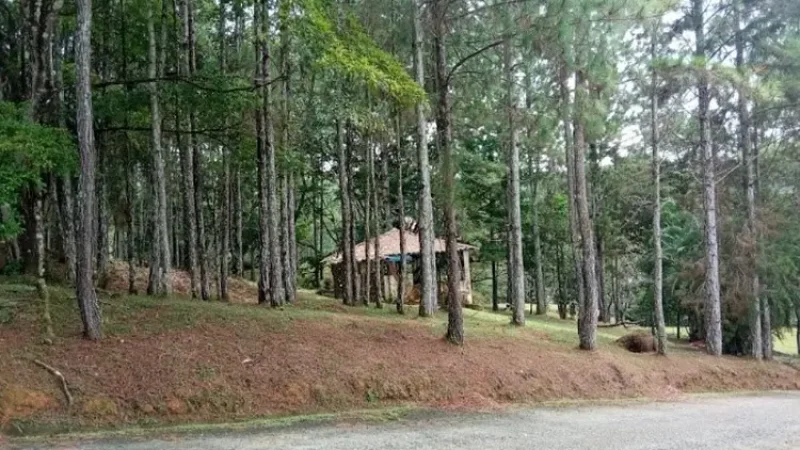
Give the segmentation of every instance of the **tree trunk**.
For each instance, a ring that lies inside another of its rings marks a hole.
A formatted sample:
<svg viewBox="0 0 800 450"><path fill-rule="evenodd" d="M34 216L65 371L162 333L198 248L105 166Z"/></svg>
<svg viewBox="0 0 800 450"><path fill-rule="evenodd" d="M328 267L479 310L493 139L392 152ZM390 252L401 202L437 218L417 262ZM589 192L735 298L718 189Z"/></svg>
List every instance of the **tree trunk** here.
<svg viewBox="0 0 800 450"><path fill-rule="evenodd" d="M267 191L268 187L268 161L266 145L267 140L264 119L265 109L260 105L256 110L257 158L259 214L259 285L258 304L266 305L269 301L270 278L271 274L270 265L270 230L269 207ZM263 16L261 11L262 3L257 0L254 4L254 12L253 23L256 59L255 89L259 96L263 98L266 75L264 71L265 66L263 50L264 43L263 28ZM251 265L255 264L251 256Z"/></svg>
<svg viewBox="0 0 800 450"><path fill-rule="evenodd" d="M371 179L373 210L373 227L375 235L374 248L374 256L375 254L374 267L375 303L378 309L383 308L382 275L382 257L380 254L380 232L381 234L380 223L381 209L378 200L378 186L375 174L375 149L370 145L368 149L369 157L369 175ZM371 200L367 199L368 203Z"/></svg>
<svg viewBox="0 0 800 450"><path fill-rule="evenodd" d="M495 313L499 311L498 286L497 265L497 261L491 260L491 270L492 292L492 309Z"/></svg>
<svg viewBox="0 0 800 450"><path fill-rule="evenodd" d="M717 356L722 354L722 338L719 269L719 258L717 220L715 165L710 139L710 127L708 116L710 98L708 80L708 75L705 68L706 50L704 14L704 0L693 0L693 21L695 29L695 59L703 61L703 66L698 73L698 118L700 137L699 145L702 153L703 179L703 197L704 203L706 266L705 283L705 326L706 330L705 341L707 353Z"/></svg>
<svg viewBox="0 0 800 450"><path fill-rule="evenodd" d="M295 184L294 172L288 172L288 178L287 182L288 186L287 197L288 236L289 258L290 267L288 284L286 288L287 292L286 298L288 302L292 303L296 300L297 282L298 250L297 244L296 225L296 213Z"/></svg>
<svg viewBox="0 0 800 450"><path fill-rule="evenodd" d="M233 172L233 214L234 218L233 249L234 251L232 273L239 277L244 277L244 252L242 236L243 228L243 216L242 211L243 205L241 191L241 177L239 165L236 163Z"/></svg>
<svg viewBox="0 0 800 450"><path fill-rule="evenodd" d="M95 238L95 185L96 157L94 143L91 85L91 21L92 15L91 0L77 0L78 24L75 53L76 75L77 134L80 153L81 166L78 201L78 233L76 285L76 293L82 320L84 337L91 340L97 340L102 338L100 311L93 282L93 265Z"/></svg>
<svg viewBox="0 0 800 450"><path fill-rule="evenodd" d="M46 261L45 247L43 207L43 194L40 187L35 189L34 214L34 228L36 247L36 286L39 297L43 304L43 319L45 327L45 331L47 339L53 339L54 335L50 313L50 301L48 288L45 279L45 259Z"/></svg>
<svg viewBox="0 0 800 450"><path fill-rule="evenodd" d="M97 286L103 289L107 288L108 278L108 264L109 260L108 243L108 208L106 194L106 183L103 168L105 166L107 157L106 154L107 150L104 146L101 138L97 146L98 156L98 164L97 171L98 177L96 186L97 194L97 218L96 222L97 232L96 238L97 246L96 256L97 260L96 267L96 280Z"/></svg>
<svg viewBox="0 0 800 450"><path fill-rule="evenodd" d="M405 208L403 190L404 177L403 176L404 152L400 113L398 112L395 119L397 144L397 193L400 246L400 259L399 263L396 307L398 314L404 314L405 277L406 265L405 261L406 257L405 234ZM388 200L388 167L384 171L384 175L387 182L387 202ZM388 166L387 156L384 156L384 164Z"/></svg>
<svg viewBox="0 0 800 450"><path fill-rule="evenodd" d="M343 301L345 305L355 305L355 301L353 289L354 285L354 269L350 226L352 219L352 213L350 199L348 160L348 153L345 143L344 129L341 118L336 120L336 132L338 156L338 165L340 196L342 223L342 246L343 263L345 268L344 273L344 280Z"/></svg>
<svg viewBox="0 0 800 450"><path fill-rule="evenodd" d="M568 196L569 200L568 205L571 248L570 254L573 262L576 283L577 303L582 306L585 302L585 290L583 268L578 255L578 250L580 242L580 235L578 223L576 199L576 184L573 142L572 117L570 95L568 83L568 71L566 62L562 62L559 72L559 83L561 102L561 113L564 132L564 139L566 155Z"/></svg>
<svg viewBox="0 0 800 450"><path fill-rule="evenodd" d="M285 297L281 299L281 302L291 303L292 299L290 293L292 284L291 263L291 246L289 245L290 235L289 201L289 195L288 174L285 173L280 176L280 226L281 240L280 245L282 260L282 272Z"/></svg>
<svg viewBox="0 0 800 450"><path fill-rule="evenodd" d="M596 274L596 249L594 241L593 230L589 208L585 166L586 152L586 145L584 135L583 111L586 85L582 75L579 71L576 75L575 124L574 161L574 170L576 185L575 189L580 236L583 260L583 269L585 289L585 297L580 309L578 322L579 342L579 347L584 350L594 350L596 346L596 334L598 314L598 290Z"/></svg>
<svg viewBox="0 0 800 450"><path fill-rule="evenodd" d="M438 90L438 99L436 111L438 144L442 160L443 185L442 190L445 216L446 242L448 261L448 292L447 296L448 308L448 324L446 338L449 342L458 345L463 345L464 338L462 306L460 296L459 287L461 276L461 271L457 241L458 232L456 220L455 201L455 166L452 155L451 143L452 139L451 116L449 97L449 84L447 68L447 58L445 42L447 34L446 20L447 0L433 0L432 8L433 28L433 42L436 78Z"/></svg>
<svg viewBox="0 0 800 450"><path fill-rule="evenodd" d="M349 199L350 211L349 222L347 225L349 236L349 253L352 259L353 275L352 280L353 284L352 288L353 298L352 305L355 306L358 300L362 298L362 276L355 250L356 242L356 209L355 190L352 182L353 178L353 152L355 148L354 139L354 131L352 122L348 121L346 128L347 134L347 143L346 147L347 155L347 166L348 190L347 194Z"/></svg>
<svg viewBox="0 0 800 450"><path fill-rule="evenodd" d="M509 262L511 297L509 301L513 306L513 311L511 323L520 326L525 324L525 274L523 256L521 215L520 204L520 161L516 126L517 116L516 107L517 97L514 87L516 83L512 67L512 41L507 37L504 46L504 58L506 93L506 102L508 126L507 173L509 186L507 203L509 211L510 255Z"/></svg>
<svg viewBox="0 0 800 450"><path fill-rule="evenodd" d="M421 187L419 195L419 220L420 260L422 276L421 296L419 310L419 316L428 317L434 313L437 298L436 267L434 248L435 231L434 233L430 166L428 150L427 127L425 116L425 105L420 101L415 107L417 123L417 139L416 139L419 175ZM424 0L412 0L414 9L413 13L414 35L414 64L416 81L423 90L425 86L423 51L423 31L422 27L423 17L422 5Z"/></svg>
<svg viewBox="0 0 800 450"><path fill-rule="evenodd" d="M759 278L757 269L758 259L756 203L754 162L751 154L750 117L747 95L744 89L740 86L738 90L739 143L744 171L744 185L747 204L747 219L744 232L746 241L752 250L749 259L751 286L750 311L750 355L756 359L763 359L763 349L761 323L761 311L759 285ZM742 27L743 19L742 15L743 1L735 0L733 4L734 9L736 60L736 66L742 82L746 81L744 38Z"/></svg>
<svg viewBox="0 0 800 450"><path fill-rule="evenodd" d="M191 294L193 299L200 297L200 270L198 258L198 248L196 209L195 201L194 152L193 134L189 132L184 135L178 133L178 145L180 149L182 171L184 228L186 245L189 263ZM191 49L190 44L190 0L178 0L180 9L182 30L180 34L179 72L182 77L189 78L190 72ZM184 129L189 128L189 123L186 112L176 109L176 113L183 119L179 121L180 127Z"/></svg>
<svg viewBox="0 0 800 450"><path fill-rule="evenodd" d="M201 298L206 301L210 300L208 256L205 221L204 190L204 180L202 175L203 167L201 149L196 139L192 139L190 147L193 155L194 201L197 245L198 262L200 271L200 286ZM187 4L188 17L189 55L189 77L193 77L196 71L196 39L194 23L196 14L194 0L184 0ZM196 111L191 107L189 108L190 132L193 137L197 127Z"/></svg>
<svg viewBox="0 0 800 450"><path fill-rule="evenodd" d="M220 224L219 237L220 243L219 262L219 296L222 301L229 301L228 285L230 245L231 235L231 189L231 149L226 145L222 145L222 184L220 204ZM219 6L218 29L219 50L218 61L220 72L225 75L226 69L225 10L225 0L220 0Z"/></svg>
<svg viewBox="0 0 800 450"><path fill-rule="evenodd" d="M665 322L662 297L663 289L663 262L661 216L660 162L659 150L658 113L658 81L656 69L654 64L651 73L650 114L651 124L652 166L652 173L654 197L653 214L654 269L654 309L656 322L657 352L661 355L666 355L666 342ZM651 62L655 64L656 52L656 43L658 28L654 26L651 44Z"/></svg>
<svg viewBox="0 0 800 450"><path fill-rule="evenodd" d="M534 171L534 156L529 153L529 163L531 198L532 226L532 232L534 244L534 263L535 271L534 276L536 292L536 315L546 315L547 311L547 302L543 270L541 237L539 219L538 191L539 181L539 155L537 150L535 164L536 169Z"/></svg>
<svg viewBox="0 0 800 450"><path fill-rule="evenodd" d="M170 295L172 291L171 272L172 258L169 239L169 233L167 217L167 202L165 165L161 141L161 115L158 86L156 82L151 82L148 87L150 100L151 122L151 149L153 169L153 187L155 191L154 198L155 202L154 235L156 242L155 248L159 256L159 273L156 278L157 293L161 295ZM148 76L155 79L159 72L158 63L158 53L152 15L148 7L148 22L147 26L149 39L148 66Z"/></svg>
<svg viewBox="0 0 800 450"><path fill-rule="evenodd" d="M74 196L71 176L56 178L56 189L57 205L59 213L59 220L64 248L67 277L67 281L72 285L76 283L75 272L76 257L75 214Z"/></svg>
<svg viewBox="0 0 800 450"><path fill-rule="evenodd" d="M372 161L371 143L368 138L365 147L364 161L367 163L367 174L366 179L364 221L363 220L364 233L365 255L365 270L364 285L365 287L362 299L364 306L368 306L372 292L372 257L371 248L373 243L371 230L372 202L372 184L374 180L372 173L373 166ZM374 254L377 255L377 248Z"/></svg>
<svg viewBox="0 0 800 450"><path fill-rule="evenodd" d="M280 237L279 228L278 178L276 168L276 155L273 123L271 109L271 94L268 84L271 80L270 71L270 53L269 38L271 25L270 16L270 0L263 0L262 11L263 19L261 23L263 38L261 49L262 53L262 69L263 77L262 81L265 85L263 89L263 102L265 138L264 145L265 149L267 176L267 210L269 222L269 239L271 294L270 299L271 306L276 307L282 305L285 299L284 281L281 277L283 270L280 250L281 246L279 241Z"/></svg>

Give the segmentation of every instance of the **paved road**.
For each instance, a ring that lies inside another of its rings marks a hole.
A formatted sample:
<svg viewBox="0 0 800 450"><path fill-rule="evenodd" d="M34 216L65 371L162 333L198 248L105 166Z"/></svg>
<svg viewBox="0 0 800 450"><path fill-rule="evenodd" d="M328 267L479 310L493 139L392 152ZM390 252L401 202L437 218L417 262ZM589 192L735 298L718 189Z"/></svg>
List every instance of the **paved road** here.
<svg viewBox="0 0 800 450"><path fill-rule="evenodd" d="M231 434L220 434L130 442L108 441L28 447L39 450L72 449L101 450L222 450L331 449L362 450L371 449L446 450L527 449L568 450L612 448L616 450L673 449L731 449L800 449L800 394L786 393L772 393L755 396L694 398L683 402L581 407L541 408L489 414L451 415L386 424L334 425Z"/></svg>

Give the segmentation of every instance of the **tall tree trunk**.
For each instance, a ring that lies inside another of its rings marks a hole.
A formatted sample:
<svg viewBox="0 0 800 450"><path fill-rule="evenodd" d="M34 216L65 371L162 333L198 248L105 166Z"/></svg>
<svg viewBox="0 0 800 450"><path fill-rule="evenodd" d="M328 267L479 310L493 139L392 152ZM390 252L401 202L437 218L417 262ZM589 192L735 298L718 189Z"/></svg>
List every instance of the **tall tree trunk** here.
<svg viewBox="0 0 800 450"><path fill-rule="evenodd" d="M660 355L666 355L666 338L664 313L662 296L663 290L663 262L661 216L660 158L659 151L658 106L658 79L655 64L658 30L658 26L654 24L651 45L651 62L652 66L651 73L650 109L651 129L652 161L652 173L654 197L653 214L654 269L654 306L656 322L657 350Z"/></svg>
<svg viewBox="0 0 800 450"><path fill-rule="evenodd" d="M270 296L270 304L274 307L282 305L285 299L285 286L282 277L283 267L280 250L279 218L278 187L278 178L276 168L276 157L274 132L271 108L271 94L268 84L271 80L270 71L270 53L269 38L271 25L270 16L270 0L263 0L261 11L263 18L261 25L262 33L264 37L261 48L262 52L261 60L263 77L262 81L265 85L263 89L263 99L264 147L266 160L267 180L267 208L269 227L269 235L270 279L271 283Z"/></svg>
<svg viewBox="0 0 800 450"><path fill-rule="evenodd" d="M761 296L760 300L761 320L761 331L762 335L761 340L763 358L769 360L773 359L773 347L772 324L769 298L765 296ZM754 192L754 200L757 201L760 188L759 172L759 133L761 116L756 116L753 124L751 156L751 161L753 174L752 181ZM754 104L753 110L758 110L758 105ZM759 230L756 229L756 237Z"/></svg>
<svg viewBox="0 0 800 450"><path fill-rule="evenodd" d="M568 195L569 199L568 205L571 248L570 254L573 264L576 283L577 304L582 306L585 302L585 290L583 268L578 255L580 240L580 234L578 222L576 200L576 184L573 141L572 116L567 63L563 61L559 69L559 83L561 103L561 112L563 128L566 158Z"/></svg>
<svg viewBox="0 0 800 450"><path fill-rule="evenodd" d="M371 249L373 244L371 227L372 205L372 194L374 177L372 175L373 166L372 159L371 141L368 138L365 147L364 160L367 165L367 174L366 179L364 221L363 223L364 231L365 257L365 272L364 282L365 290L363 300L363 305L368 307L373 289L372 284L372 272L373 264ZM377 248L375 254L377 257Z"/></svg>
<svg viewBox="0 0 800 450"><path fill-rule="evenodd" d="M228 284L231 231L231 186L231 151L228 145L222 145L222 167L223 171L221 195L221 210L219 240L220 238L220 249L219 258L220 262L219 279L219 296L222 301L229 301ZM219 6L218 29L219 50L218 61L220 72L224 75L226 68L225 9L225 0L220 0Z"/></svg>
<svg viewBox="0 0 800 450"><path fill-rule="evenodd" d="M349 120L346 127L347 135L347 143L346 147L347 155L347 166L348 190L347 194L349 199L350 211L349 222L347 225L349 236L349 253L352 259L353 275L352 280L353 284L352 288L353 298L352 306L356 306L358 300L362 298L362 276L355 249L356 245L356 208L355 189L352 182L353 178L353 167L352 162L354 158L353 153L355 148L354 139L354 125Z"/></svg>
<svg viewBox="0 0 800 450"><path fill-rule="evenodd" d="M575 129L574 156L573 160L576 185L575 194L582 252L585 293L584 303L580 307L578 324L579 347L584 350L594 350L596 346L596 337L598 314L598 290L596 274L596 249L594 241L593 230L589 208L585 166L586 152L583 111L586 85L581 72L577 72L576 77L575 120L574 125Z"/></svg>
<svg viewBox="0 0 800 450"><path fill-rule="evenodd" d="M151 122L151 153L153 168L153 182L155 204L154 231L153 235L156 240L155 248L159 256L159 272L156 278L156 292L161 295L168 295L172 293L171 272L172 258L169 239L169 233L167 217L167 202L165 165L161 141L161 114L158 87L157 82L151 82L148 87L150 100ZM148 75L151 79L155 78L159 73L158 63L159 59L156 43L156 37L152 15L148 7L148 22L147 26L149 40L148 63Z"/></svg>
<svg viewBox="0 0 800 450"><path fill-rule="evenodd" d="M534 276L536 292L536 315L545 315L547 312L547 302L543 270L541 237L539 219L538 189L539 183L539 165L540 163L537 149L534 168L534 155L530 154L528 161L530 176L532 223L532 232L534 244L534 260L535 272Z"/></svg>
<svg viewBox="0 0 800 450"><path fill-rule="evenodd" d="M693 0L693 21L695 29L695 59L703 61L703 65L698 74L698 118L700 137L699 145L702 153L703 179L703 197L704 203L706 264L705 285L705 326L706 330L705 341L707 353L718 356L722 354L722 337L719 272L719 258L717 220L715 165L713 152L710 140L710 125L708 120L710 96L709 92L708 77L706 70L706 51L704 9L704 0Z"/></svg>
<svg viewBox="0 0 800 450"><path fill-rule="evenodd" d="M287 168L282 175L283 194L282 198L283 262L283 271L285 290L285 301L289 303L294 302L296 289L295 283L296 277L295 269L296 263L296 240L294 226L294 216L295 212L294 199L294 182L291 168ZM291 5L285 1L281 1L279 7L280 22L279 26L280 40L280 48L279 55L282 79L281 86L282 93L281 98L281 121L280 148L286 155L289 151L291 113L290 115L290 81L291 75L289 55L290 47L290 37L287 20L290 13L287 8Z"/></svg>
<svg viewBox="0 0 800 450"><path fill-rule="evenodd" d="M455 201L455 166L452 155L451 143L452 139L451 116L449 97L449 83L447 67L447 57L445 41L447 34L446 20L447 0L433 0L432 8L433 30L433 48L435 64L435 73L438 90L438 98L436 111L438 146L442 158L443 186L442 190L445 216L446 242L448 261L448 272L447 276L448 286L447 300L448 304L448 324L446 338L449 342L458 345L463 345L464 335L462 306L460 296L461 267L457 241L458 232L456 220Z"/></svg>
<svg viewBox="0 0 800 450"><path fill-rule="evenodd" d="M513 61L511 38L507 38L504 47L504 63L505 73L507 118L508 124L507 173L509 186L507 203L509 212L510 255L509 262L511 297L508 302L513 305L512 324L520 326L525 324L525 276L523 256L520 202L520 163L516 124L517 118L516 106L517 98L514 87L516 83L512 67Z"/></svg>
<svg viewBox="0 0 800 450"><path fill-rule="evenodd" d="M744 88L740 86L738 90L739 143L744 171L744 185L747 204L747 219L745 227L745 241L749 243L752 252L749 256L749 265L752 271L750 275L751 290L750 309L750 354L756 359L763 359L763 351L761 321L761 311L759 285L759 278L757 268L758 259L756 203L755 194L755 176L753 159L751 155L750 116L747 95ZM743 1L735 0L733 5L734 9L736 60L736 66L742 82L747 79L745 64L744 34L742 30L743 19L742 15Z"/></svg>
<svg viewBox="0 0 800 450"><path fill-rule="evenodd" d="M269 302L270 279L271 275L270 262L270 227L268 193L268 161L266 145L267 138L264 122L264 108L260 104L256 109L257 159L259 211L259 284L258 303L265 305ZM262 48L264 44L263 27L262 3L257 0L254 4L253 22L255 53L256 60L255 89L262 101L265 89L265 82L266 78L264 56ZM251 265L255 265L251 250Z"/></svg>
<svg viewBox="0 0 800 450"><path fill-rule="evenodd" d="M95 183L96 157L94 145L92 98L91 93L91 23L92 17L91 0L77 0L78 22L77 40L75 52L76 74L77 133L80 153L81 167L78 201L79 216L78 225L77 280L76 293L82 320L84 337L91 340L97 340L102 338L100 311L93 282L93 265L95 238Z"/></svg>
<svg viewBox="0 0 800 450"><path fill-rule="evenodd" d="M382 257L380 253L380 232L381 234L380 223L381 209L378 200L378 185L376 181L375 170L375 149L370 145L368 149L369 155L369 175L371 179L372 192L371 193L373 205L373 227L375 235L374 246L374 274L375 296L375 303L377 308L383 308L382 275Z"/></svg>
<svg viewBox="0 0 800 450"><path fill-rule="evenodd" d="M204 197L204 180L202 175L203 167L201 149L196 139L192 139L190 147L193 155L193 163L194 191L195 223L197 227L196 238L198 261L200 272L200 291L202 300L210 300L209 274L207 242L206 235ZM194 0L184 0L187 4L188 17L189 65L189 76L193 77L196 71L196 39L194 23L196 14ZM190 132L193 137L197 127L196 111L191 107L189 109Z"/></svg>
<svg viewBox="0 0 800 450"><path fill-rule="evenodd" d="M194 137L190 130L187 134L178 134L178 145L180 149L182 170L184 227L189 266L191 293L193 299L201 295L200 289L200 273L198 247L196 209L195 201L194 152ZM180 34L179 71L181 77L188 78L191 72L190 67L191 54L190 39L190 0L178 0L180 9L182 30ZM178 123L182 129L190 128L190 121L186 120L187 115L186 111L182 111L178 108L176 112L182 119Z"/></svg>
<svg viewBox="0 0 800 450"><path fill-rule="evenodd" d="M291 264L290 231L289 204L289 197L288 174L284 173L280 175L280 224L281 242L282 270L281 275L283 278L285 297L282 301L291 302L292 300L290 293L292 283Z"/></svg>
<svg viewBox="0 0 800 450"><path fill-rule="evenodd" d="M351 235L350 225L352 220L352 212L350 198L348 159L348 152L345 143L344 128L342 123L342 119L336 119L336 133L338 157L338 168L342 224L342 250L344 269L344 277L343 302L347 305L355 305L355 299L353 290L354 284L355 268L353 262Z"/></svg>
<svg viewBox="0 0 800 450"><path fill-rule="evenodd" d="M421 187L419 195L419 220L420 260L422 276L421 296L419 310L419 315L423 317L431 316L434 312L437 300L436 266L434 248L435 230L434 232L430 166L428 150L427 122L425 118L425 105L420 101L415 107L417 123L417 134L416 138L419 175ZM422 6L424 0L412 0L414 8L413 14L414 42L414 58L415 78L421 89L425 88L422 17L423 13Z"/></svg>
<svg viewBox="0 0 800 450"><path fill-rule="evenodd" d="M398 112L395 119L395 123L397 143L397 193L400 246L400 259L399 263L396 307L398 314L404 314L405 276L406 269L405 222L405 208L403 190L404 177L403 176L404 152L400 113ZM388 183L388 169L384 173ZM389 159L385 155L384 162ZM387 202L388 200L388 189L387 191Z"/></svg>

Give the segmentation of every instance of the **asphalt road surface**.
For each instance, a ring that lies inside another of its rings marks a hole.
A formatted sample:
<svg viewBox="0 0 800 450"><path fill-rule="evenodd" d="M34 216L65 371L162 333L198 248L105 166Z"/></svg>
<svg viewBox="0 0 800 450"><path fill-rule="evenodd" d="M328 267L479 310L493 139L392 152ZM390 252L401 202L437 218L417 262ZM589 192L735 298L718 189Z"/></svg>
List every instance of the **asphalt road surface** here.
<svg viewBox="0 0 800 450"><path fill-rule="evenodd" d="M126 441L67 442L21 448L44 450L84 449L89 450L242 450L312 449L351 450L382 449L434 450L540 449L544 450L579 449L596 450L606 448L618 450L673 449L703 450L766 449L800 449L800 393L768 393L756 395L729 397L697 397L677 403L635 403L618 406L593 406L526 409L483 414L436 414L432 417L377 424L334 424L292 428Z"/></svg>

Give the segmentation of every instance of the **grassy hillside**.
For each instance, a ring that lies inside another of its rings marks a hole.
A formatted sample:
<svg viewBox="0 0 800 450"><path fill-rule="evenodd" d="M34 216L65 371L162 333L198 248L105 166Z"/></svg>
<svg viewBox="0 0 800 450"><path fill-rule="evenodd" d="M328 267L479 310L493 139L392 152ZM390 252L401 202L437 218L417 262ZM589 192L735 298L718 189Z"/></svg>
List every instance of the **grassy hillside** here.
<svg viewBox="0 0 800 450"><path fill-rule="evenodd" d="M57 340L50 346L42 340L40 303L28 285L0 282L0 406L0 426L7 432L25 433L37 430L116 425L149 425L167 423L227 421L272 415L304 414L409 404L442 407L490 407L508 403L568 399L605 399L639 397L667 398L682 392L800 388L800 372L782 363L761 363L735 358L710 358L686 345L673 344L668 358L628 353L613 343L625 330L621 328L600 329L598 352L587 353L576 350L575 322L533 317L525 328L510 327L508 314L465 310L467 344L462 348L450 346L442 340L447 318L443 312L431 319L418 319L413 312L399 317L391 306L384 309L344 307L336 300L301 291L297 304L274 310L256 305L193 301L182 297L164 299L119 295L101 295L105 340L95 344L80 339L79 315L72 290L53 288L52 313ZM32 362L37 359L63 372L75 401L69 407L55 377Z"/></svg>

